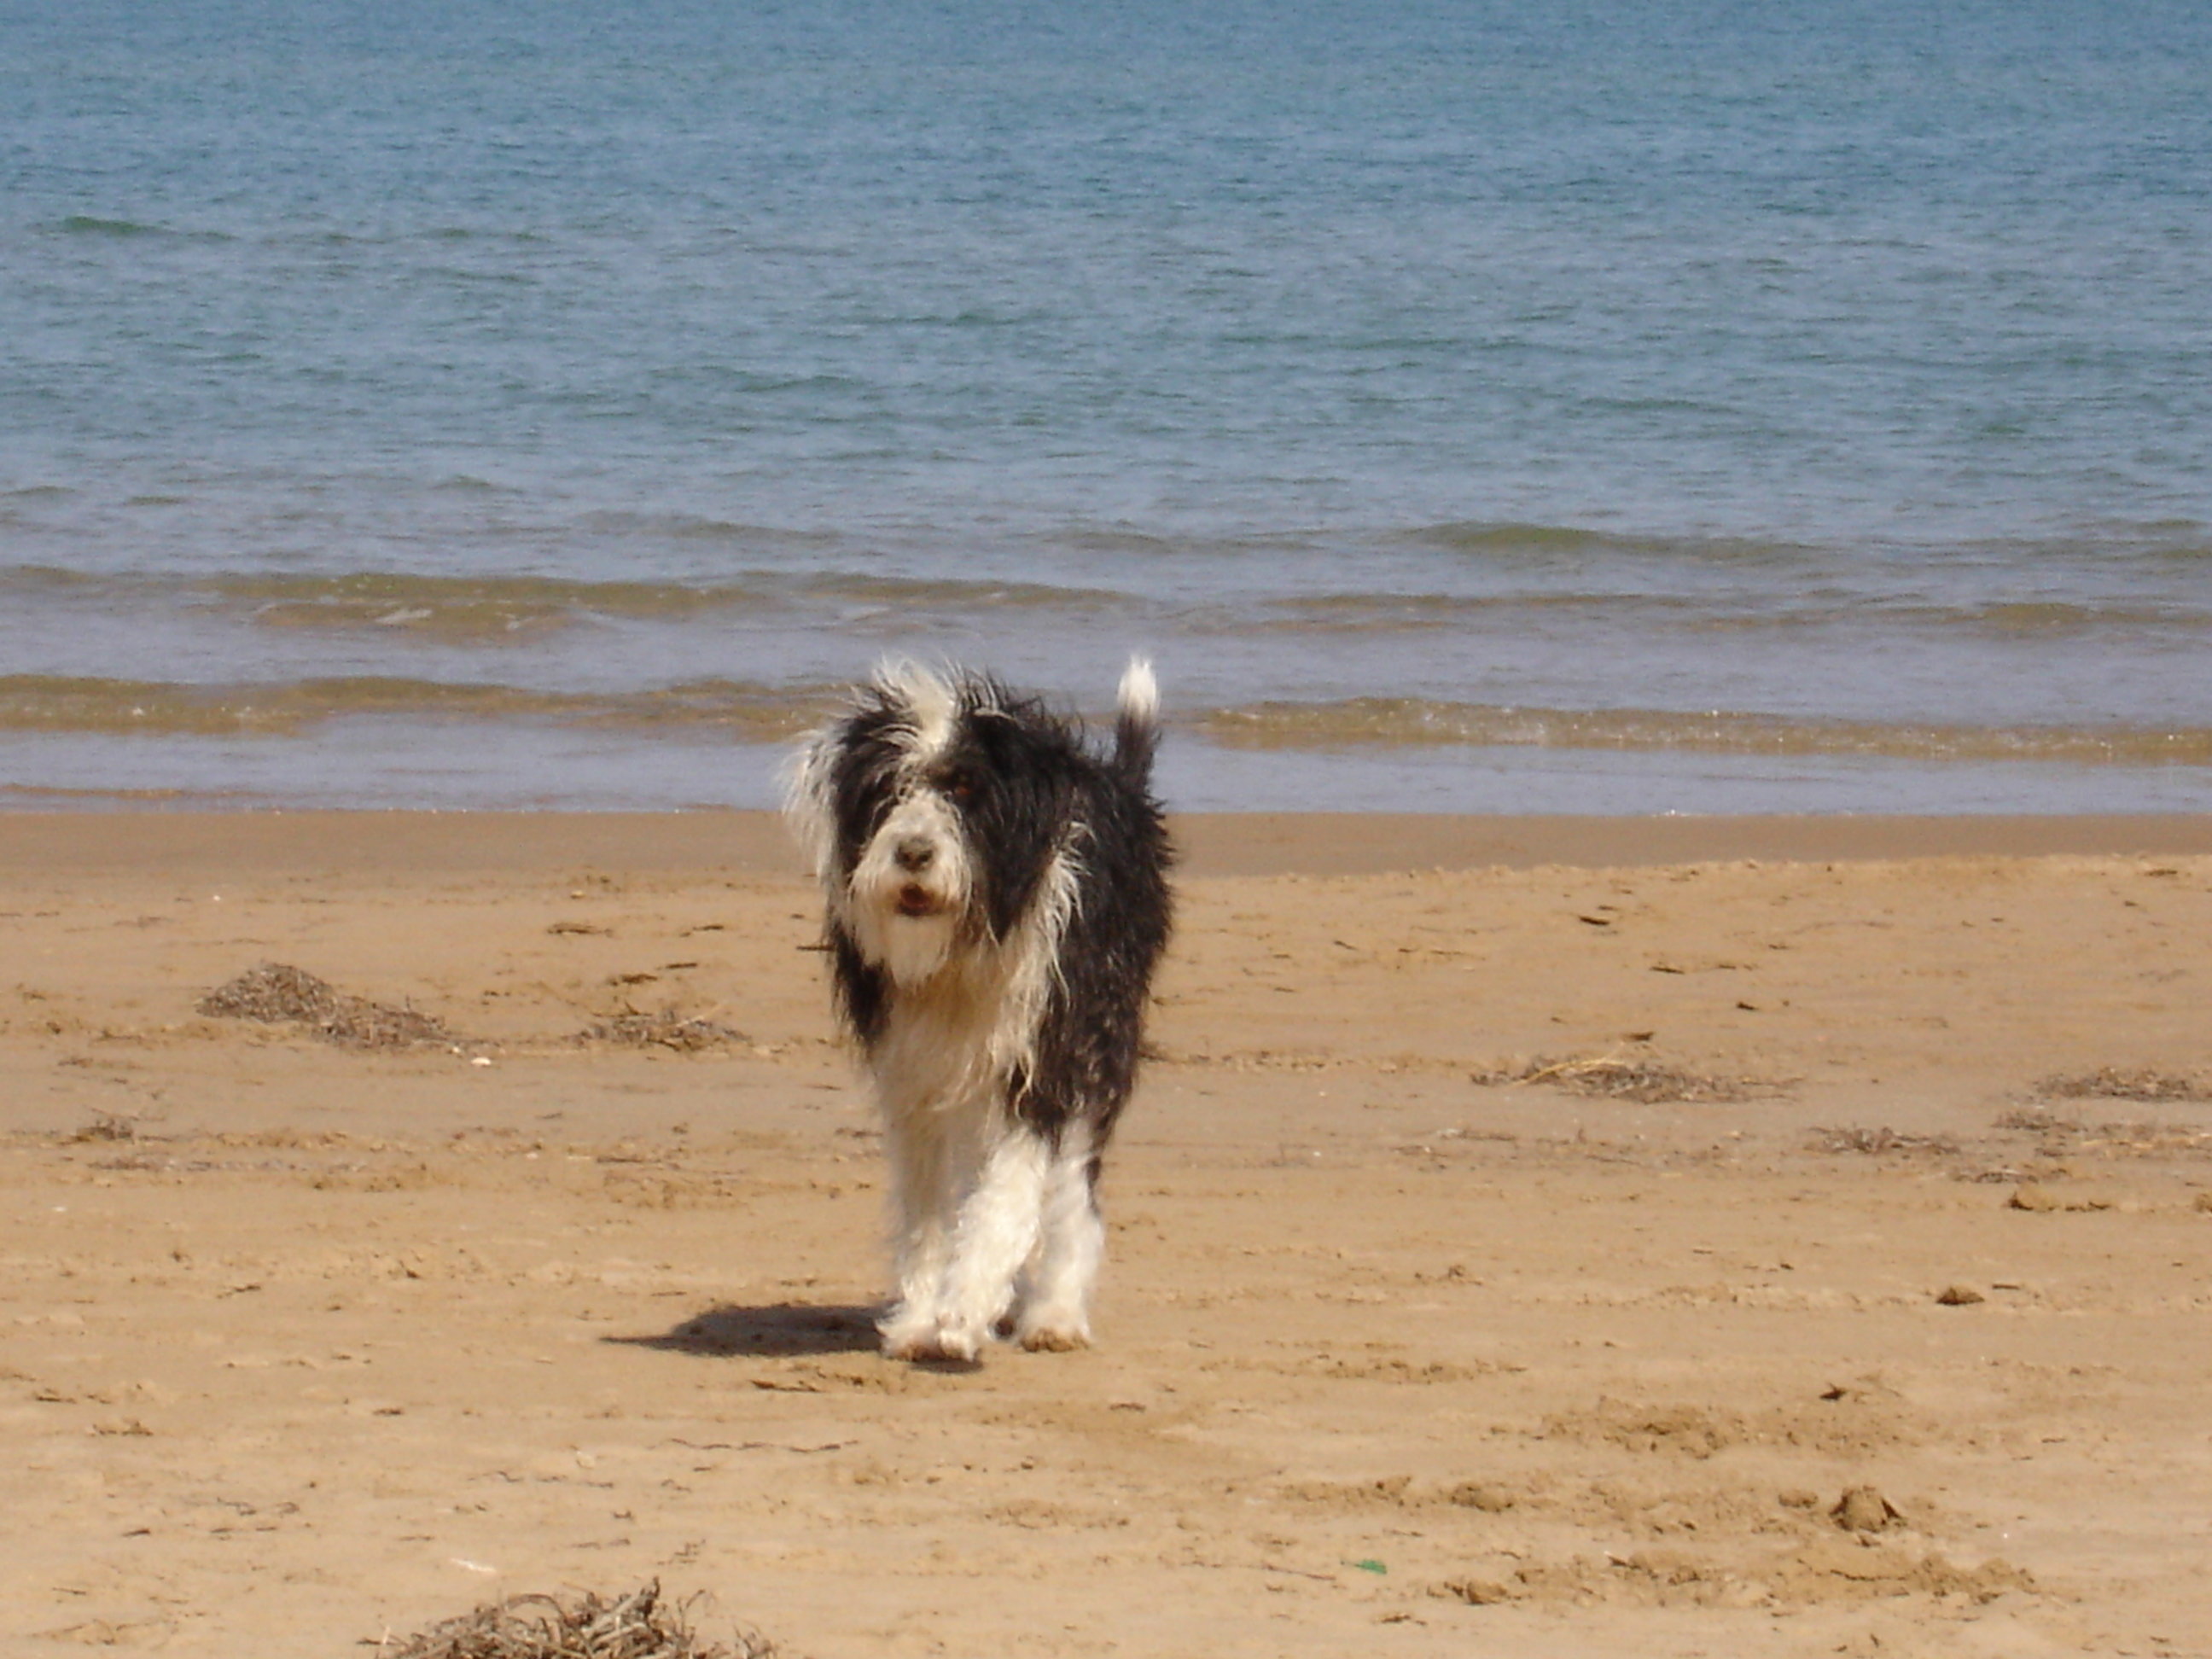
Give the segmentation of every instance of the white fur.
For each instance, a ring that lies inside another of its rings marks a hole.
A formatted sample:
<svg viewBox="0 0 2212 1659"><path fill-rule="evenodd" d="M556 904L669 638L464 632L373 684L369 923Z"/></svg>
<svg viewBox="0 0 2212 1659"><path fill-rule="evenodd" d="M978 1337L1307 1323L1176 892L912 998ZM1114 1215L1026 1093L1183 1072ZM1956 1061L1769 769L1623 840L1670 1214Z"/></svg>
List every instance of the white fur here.
<svg viewBox="0 0 2212 1659"><path fill-rule="evenodd" d="M882 1324L886 1352L899 1358L971 1360L1012 1300L1016 1276L1036 1251L1048 1178L1059 1167L1034 1133L1006 1118L1006 1079L1030 1064L1076 888L1073 857L1056 858L1036 902L1010 939L949 952L933 971L911 981L904 978L872 1065L892 1170L897 1303ZM895 915L872 923L891 934L893 953L877 959L896 974L898 930L915 927L915 919ZM1093 1253L1090 1277L1061 1286L1061 1300L1085 1300L1097 1261ZM1056 1332L1088 1327L1062 1313L1053 1322Z"/></svg>
<svg viewBox="0 0 2212 1659"><path fill-rule="evenodd" d="M1159 714L1160 697L1156 678L1148 659L1139 658L1132 659L1121 679L1116 700L1121 713L1147 724L1156 724Z"/></svg>
<svg viewBox="0 0 2212 1659"><path fill-rule="evenodd" d="M901 660L883 665L875 677L878 688L900 700L915 717L911 731L911 753L915 764L925 764L943 750L951 738L957 704L951 684L942 673L911 661Z"/></svg>
<svg viewBox="0 0 2212 1659"><path fill-rule="evenodd" d="M1043 1192L1040 1236L1024 1271L1016 1338L1026 1349L1062 1351L1090 1346L1088 1304L1104 1251L1104 1228L1094 1204L1087 1166L1092 1151L1088 1137L1073 1128L1048 1169Z"/></svg>
<svg viewBox="0 0 2212 1659"><path fill-rule="evenodd" d="M836 751L823 731L811 732L784 764L781 772L784 818L801 848L808 866L824 887L825 896L834 901L835 830L831 779L836 760Z"/></svg>

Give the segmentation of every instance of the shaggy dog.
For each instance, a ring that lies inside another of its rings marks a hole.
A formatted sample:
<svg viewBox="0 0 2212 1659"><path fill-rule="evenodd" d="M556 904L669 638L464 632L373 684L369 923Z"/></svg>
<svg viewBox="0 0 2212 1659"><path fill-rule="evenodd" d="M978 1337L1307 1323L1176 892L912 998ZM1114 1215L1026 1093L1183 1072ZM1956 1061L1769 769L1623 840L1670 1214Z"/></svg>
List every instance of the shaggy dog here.
<svg viewBox="0 0 2212 1659"><path fill-rule="evenodd" d="M863 1051L882 1114L892 1170L897 1300L878 1326L888 1356L972 1362L992 1334L1010 1334L1030 1350L1070 1350L1090 1342L1088 1304L1104 1245L1096 1192L1103 1151L1135 1081L1149 983L1170 930L1170 847L1150 778L1158 735L1157 687L1148 665L1137 660L1122 677L1111 752L1095 750L1080 724L982 674L891 665L857 693L850 713L806 739L790 773L786 811L822 881L837 1009Z"/></svg>

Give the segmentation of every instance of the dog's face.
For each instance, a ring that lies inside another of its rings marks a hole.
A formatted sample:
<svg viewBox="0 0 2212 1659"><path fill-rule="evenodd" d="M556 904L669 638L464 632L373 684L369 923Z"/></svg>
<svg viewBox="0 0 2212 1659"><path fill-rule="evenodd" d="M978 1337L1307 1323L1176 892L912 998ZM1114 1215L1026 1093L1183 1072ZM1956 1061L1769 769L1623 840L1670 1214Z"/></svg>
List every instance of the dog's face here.
<svg viewBox="0 0 2212 1659"><path fill-rule="evenodd" d="M916 986L938 973L956 953L1008 939L1036 896L1063 830L1074 740L1063 723L982 677L944 678L908 668L869 686L852 715L817 736L803 753L791 788L790 814L814 850L833 920L867 961L902 985Z"/></svg>

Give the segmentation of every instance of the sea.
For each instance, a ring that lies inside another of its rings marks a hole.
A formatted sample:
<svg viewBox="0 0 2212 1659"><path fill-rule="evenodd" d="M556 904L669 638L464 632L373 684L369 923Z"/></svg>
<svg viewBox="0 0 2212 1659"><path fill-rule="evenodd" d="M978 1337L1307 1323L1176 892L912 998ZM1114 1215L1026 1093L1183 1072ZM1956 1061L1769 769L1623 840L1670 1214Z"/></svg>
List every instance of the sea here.
<svg viewBox="0 0 2212 1659"><path fill-rule="evenodd" d="M1154 662L1170 721L1159 787L1176 809L1634 813L2212 811L2212 5L2172 0L0 0L0 807L668 808L772 805L787 747L885 659L974 664L1096 717L1131 656Z"/></svg>

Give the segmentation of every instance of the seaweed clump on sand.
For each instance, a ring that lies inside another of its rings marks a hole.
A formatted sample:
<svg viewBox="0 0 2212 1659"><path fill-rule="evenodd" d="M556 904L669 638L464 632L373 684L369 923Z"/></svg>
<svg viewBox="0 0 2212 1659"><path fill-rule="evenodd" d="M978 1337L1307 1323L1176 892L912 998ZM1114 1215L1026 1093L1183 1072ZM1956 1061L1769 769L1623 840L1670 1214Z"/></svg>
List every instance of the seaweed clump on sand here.
<svg viewBox="0 0 2212 1659"><path fill-rule="evenodd" d="M2037 1093L2045 1098L2085 1099L2114 1099L2149 1103L2212 1103L2212 1074L2170 1073L2148 1067L2105 1066L2082 1075L2047 1077L2037 1085Z"/></svg>
<svg viewBox="0 0 2212 1659"><path fill-rule="evenodd" d="M376 1646L381 1659L778 1659L775 1644L755 1635L738 1634L734 1644L702 1642L678 1607L666 1606L657 1579L611 1601L588 1592L580 1600L565 1603L545 1595L525 1595L479 1607L470 1614L441 1623L396 1644L387 1641Z"/></svg>
<svg viewBox="0 0 2212 1659"><path fill-rule="evenodd" d="M202 1015L301 1026L339 1046L364 1049L394 1049L428 1045L454 1046L459 1040L441 1021L410 1008L395 1007L340 991L316 975L289 964L264 962L204 995L196 1006Z"/></svg>
<svg viewBox="0 0 2212 1659"><path fill-rule="evenodd" d="M750 1039L741 1031L704 1018L682 1016L673 1007L652 1014L628 1007L580 1033L578 1042L633 1048L661 1048L681 1053L697 1053L748 1043Z"/></svg>
<svg viewBox="0 0 2212 1659"><path fill-rule="evenodd" d="M1642 1104L1729 1103L1770 1097L1782 1092L1782 1085L1754 1078L1715 1076L1689 1072L1647 1057L1601 1057L1562 1060L1538 1059L1522 1065L1476 1071L1470 1079L1481 1086L1513 1086L1543 1084L1580 1095L1622 1099Z"/></svg>

